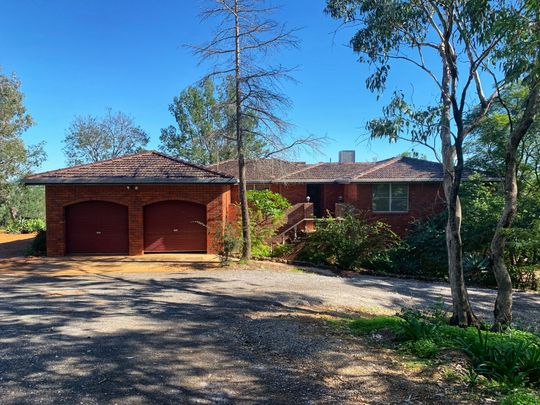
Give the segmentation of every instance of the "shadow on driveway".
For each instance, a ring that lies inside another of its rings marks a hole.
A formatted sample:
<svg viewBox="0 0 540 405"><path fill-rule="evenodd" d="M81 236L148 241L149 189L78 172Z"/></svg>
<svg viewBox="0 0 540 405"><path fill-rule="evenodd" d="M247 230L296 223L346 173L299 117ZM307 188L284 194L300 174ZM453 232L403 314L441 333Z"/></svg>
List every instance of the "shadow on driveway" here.
<svg viewBox="0 0 540 405"><path fill-rule="evenodd" d="M238 403L299 404L356 403L367 399L369 403L389 403L407 398L426 397L425 403L438 403L436 387L402 373L371 349L342 340L333 334L325 334L319 318L325 313L297 303L319 303L321 298L286 290L258 291L255 287L231 288L231 284L210 274L178 278L165 276L155 279L150 276L133 277L111 274L88 276L52 276L41 274L2 278L0 286L0 394L3 404L40 403L46 404L161 403Z"/></svg>

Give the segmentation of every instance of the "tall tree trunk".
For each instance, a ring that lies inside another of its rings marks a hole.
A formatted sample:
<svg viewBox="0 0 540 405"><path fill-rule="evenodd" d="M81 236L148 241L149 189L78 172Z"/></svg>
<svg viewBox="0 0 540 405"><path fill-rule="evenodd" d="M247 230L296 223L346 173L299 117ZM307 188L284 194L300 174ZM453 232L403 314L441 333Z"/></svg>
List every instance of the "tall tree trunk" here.
<svg viewBox="0 0 540 405"><path fill-rule="evenodd" d="M441 84L442 110L440 132L442 147L444 177L443 184L448 216L446 228L446 237L448 260L449 281L451 289L453 307L452 324L462 326L467 326L479 323L472 310L465 285L463 272L461 226L462 212L458 194L461 177L461 169L457 174L455 169L456 147L452 143L452 135L450 125L451 110L452 102L450 96L451 69L443 49L442 53L443 65L443 72Z"/></svg>
<svg viewBox="0 0 540 405"><path fill-rule="evenodd" d="M234 6L235 24L235 81L236 115L236 137L239 171L239 192L241 212L242 230L243 243L242 248L242 260L249 260L251 257L251 234L249 224L249 216L247 196L246 174L245 161L244 144L242 128L242 114L241 91L241 53L240 34L239 9L238 0L235 0Z"/></svg>
<svg viewBox="0 0 540 405"><path fill-rule="evenodd" d="M527 96L524 112L518 124L511 132L508 140L505 158L505 202L503 212L500 218L491 243L491 264L498 287L494 311L494 330L501 330L512 324L512 281L506 265L504 256L506 241L505 230L511 228L513 220L517 210L518 187L517 180L518 159L517 154L520 143L533 123L539 102L539 85L537 81Z"/></svg>

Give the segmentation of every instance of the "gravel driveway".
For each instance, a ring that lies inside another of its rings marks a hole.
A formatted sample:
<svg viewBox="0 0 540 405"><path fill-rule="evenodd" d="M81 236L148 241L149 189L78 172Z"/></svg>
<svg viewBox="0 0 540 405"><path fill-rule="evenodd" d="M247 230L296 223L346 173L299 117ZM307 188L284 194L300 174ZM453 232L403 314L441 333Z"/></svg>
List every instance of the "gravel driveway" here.
<svg viewBox="0 0 540 405"><path fill-rule="evenodd" d="M447 286L410 281L370 277L348 279L275 269L269 270L216 270L151 273L140 272L68 276L39 274L0 275L0 401L4 404L38 403L49 404L237 403L308 404L341 403L457 403L444 387L427 383L419 376L402 374L385 351L368 347L357 341L331 332L320 319L333 311L352 308L394 311L404 305L429 304L449 295ZM517 319L530 322L539 320L540 298L538 294L517 293L515 310ZM488 317L494 294L489 290L470 290L478 310Z"/></svg>

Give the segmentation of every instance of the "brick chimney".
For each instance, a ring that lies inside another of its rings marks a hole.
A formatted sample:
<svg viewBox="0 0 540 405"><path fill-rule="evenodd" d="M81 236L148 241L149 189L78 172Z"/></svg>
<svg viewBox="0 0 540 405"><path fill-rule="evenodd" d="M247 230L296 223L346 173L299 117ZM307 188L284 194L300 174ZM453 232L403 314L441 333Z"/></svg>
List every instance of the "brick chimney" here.
<svg viewBox="0 0 540 405"><path fill-rule="evenodd" d="M339 151L339 163L355 163L355 151L353 150L341 150L343 151Z"/></svg>

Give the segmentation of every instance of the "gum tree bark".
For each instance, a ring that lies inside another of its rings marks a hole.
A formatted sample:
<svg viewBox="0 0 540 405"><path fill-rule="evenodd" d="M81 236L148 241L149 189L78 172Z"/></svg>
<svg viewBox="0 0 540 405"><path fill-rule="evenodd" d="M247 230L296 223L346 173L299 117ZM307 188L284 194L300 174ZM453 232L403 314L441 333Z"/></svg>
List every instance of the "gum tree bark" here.
<svg viewBox="0 0 540 405"><path fill-rule="evenodd" d="M540 86L538 80L534 84L527 97L523 115L516 127L511 130L506 148L505 163L505 204L495 232L491 242L491 261L492 269L498 285L497 296L494 311L494 330L503 330L512 323L512 281L506 265L504 256L506 241L506 231L511 228L514 217L517 211L518 187L517 180L518 158L518 147L532 124L538 111Z"/></svg>

